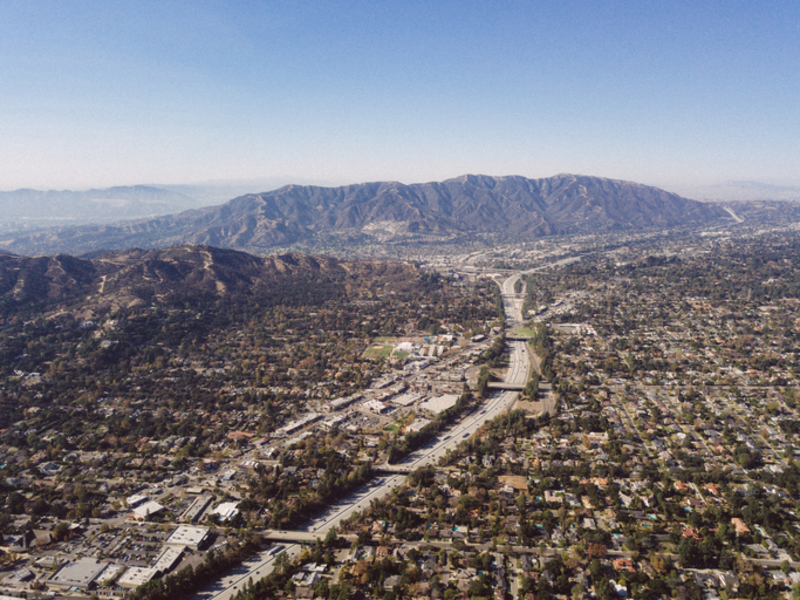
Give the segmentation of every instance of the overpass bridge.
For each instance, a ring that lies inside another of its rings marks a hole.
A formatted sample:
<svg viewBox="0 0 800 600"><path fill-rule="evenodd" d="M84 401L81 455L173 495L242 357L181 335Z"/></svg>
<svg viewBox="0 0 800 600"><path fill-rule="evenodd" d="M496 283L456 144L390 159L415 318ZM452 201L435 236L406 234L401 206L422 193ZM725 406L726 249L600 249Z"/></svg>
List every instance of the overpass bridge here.
<svg viewBox="0 0 800 600"><path fill-rule="evenodd" d="M408 474L417 469L418 467L405 466L401 465L392 465L384 463L384 464L373 466L372 471L380 474L384 473L399 474Z"/></svg>
<svg viewBox="0 0 800 600"><path fill-rule="evenodd" d="M263 539L275 542L281 542L279 541L298 543L313 543L317 540L323 540L328 532L327 529L314 532L310 532L301 530L281 530L268 529L262 530L261 535ZM337 534L337 537L350 541L355 540L357 536L350 534Z"/></svg>
<svg viewBox="0 0 800 600"><path fill-rule="evenodd" d="M421 468L422 467L417 466L389 465L385 463L381 465L373 466L372 470L377 474L409 474ZM458 467L450 465L434 465L437 471L461 471Z"/></svg>
<svg viewBox="0 0 800 600"><path fill-rule="evenodd" d="M509 391L523 391L525 388L527 382L523 383L497 382L488 382L487 387L491 389Z"/></svg>

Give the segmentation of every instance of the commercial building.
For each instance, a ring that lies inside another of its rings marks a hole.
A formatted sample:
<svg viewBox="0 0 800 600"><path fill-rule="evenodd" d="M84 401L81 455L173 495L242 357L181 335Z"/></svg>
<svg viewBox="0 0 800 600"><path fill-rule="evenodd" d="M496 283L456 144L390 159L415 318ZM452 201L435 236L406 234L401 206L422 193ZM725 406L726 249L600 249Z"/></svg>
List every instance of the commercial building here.
<svg viewBox="0 0 800 600"><path fill-rule="evenodd" d="M154 562L152 566L161 576L169 572L179 564L183 551L182 547L172 546L165 546L161 553Z"/></svg>
<svg viewBox="0 0 800 600"><path fill-rule="evenodd" d="M80 559L66 563L48 580L48 584L64 589L75 588L82 590L90 589L94 584L95 579L103 572L107 565L107 563L99 561L93 558L80 558Z"/></svg>
<svg viewBox="0 0 800 600"><path fill-rule="evenodd" d="M164 510L164 506L154 501L148 501L136 507L133 511L131 515L134 520L144 521Z"/></svg>
<svg viewBox="0 0 800 600"><path fill-rule="evenodd" d="M198 550L202 548L208 540L208 529L194 526L182 525L175 529L164 543L169 546L184 546L194 550Z"/></svg>
<svg viewBox="0 0 800 600"><path fill-rule="evenodd" d="M195 523L212 501L213 497L209 495L202 495L195 500L185 512L181 515L180 520L184 522L191 523Z"/></svg>
<svg viewBox="0 0 800 600"><path fill-rule="evenodd" d="M131 589L138 587L152 580L158 575L158 571L156 569L149 567L134 567L129 568L118 580L117 583L120 587Z"/></svg>

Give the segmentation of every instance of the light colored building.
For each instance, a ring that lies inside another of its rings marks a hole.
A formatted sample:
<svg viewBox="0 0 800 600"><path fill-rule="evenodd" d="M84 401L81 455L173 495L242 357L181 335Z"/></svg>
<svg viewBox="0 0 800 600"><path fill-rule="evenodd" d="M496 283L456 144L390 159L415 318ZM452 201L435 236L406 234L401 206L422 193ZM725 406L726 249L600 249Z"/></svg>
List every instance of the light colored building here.
<svg viewBox="0 0 800 600"><path fill-rule="evenodd" d="M101 573L94 579L98 584L102 584L107 581L113 579L118 576L122 572L124 571L126 567L122 565L112 563L108 563L105 567Z"/></svg>
<svg viewBox="0 0 800 600"><path fill-rule="evenodd" d="M140 567L132 566L118 579L117 584L121 587L132 589L144 584L152 580L158 575L158 571L151 567Z"/></svg>
<svg viewBox="0 0 800 600"><path fill-rule="evenodd" d="M276 435L289 435L310 424L322 417L319 413L311 412L295 420L288 423L284 426L276 431Z"/></svg>
<svg viewBox="0 0 800 600"><path fill-rule="evenodd" d="M373 412L378 414L382 414L388 411L391 407L383 402L377 400L372 399L361 404L367 409Z"/></svg>
<svg viewBox="0 0 800 600"><path fill-rule="evenodd" d="M169 572L179 564L183 551L182 547L172 546L165 546L160 554L155 561L152 566L159 574L163 575Z"/></svg>
<svg viewBox="0 0 800 600"><path fill-rule="evenodd" d="M132 509L141 504L145 502L149 499L147 495L139 494L135 494L126 498L126 503L127 507Z"/></svg>
<svg viewBox="0 0 800 600"><path fill-rule="evenodd" d="M430 423L431 423L431 420L423 417L416 417L413 422L406 427L406 433L422 430L421 429Z"/></svg>
<svg viewBox="0 0 800 600"><path fill-rule="evenodd" d="M201 549L208 539L208 529L194 526L182 525L175 529L164 543L169 546L183 546L191 548L193 550L197 550Z"/></svg>
<svg viewBox="0 0 800 600"><path fill-rule="evenodd" d="M214 514L219 516L220 520L224 522L233 518L239 513L238 507L238 502L223 502L212 511Z"/></svg>
<svg viewBox="0 0 800 600"><path fill-rule="evenodd" d="M211 502L213 497L209 495L204 495L197 498L187 510L180 516L180 521L192 523L198 520L198 519Z"/></svg>
<svg viewBox="0 0 800 600"><path fill-rule="evenodd" d="M132 518L136 520L144 521L164 510L165 507L157 502L153 501L148 501L136 507L132 513Z"/></svg>
<svg viewBox="0 0 800 600"><path fill-rule="evenodd" d="M457 394L446 394L428 399L419 404L419 408L427 410L434 414L438 414L443 411L455 405L459 397Z"/></svg>
<svg viewBox="0 0 800 600"><path fill-rule="evenodd" d="M93 558L80 558L80 559L66 563L52 576L48 583L60 588L65 589L73 587L85 590L90 589L94 584L95 579L105 570L107 563L99 561Z"/></svg>

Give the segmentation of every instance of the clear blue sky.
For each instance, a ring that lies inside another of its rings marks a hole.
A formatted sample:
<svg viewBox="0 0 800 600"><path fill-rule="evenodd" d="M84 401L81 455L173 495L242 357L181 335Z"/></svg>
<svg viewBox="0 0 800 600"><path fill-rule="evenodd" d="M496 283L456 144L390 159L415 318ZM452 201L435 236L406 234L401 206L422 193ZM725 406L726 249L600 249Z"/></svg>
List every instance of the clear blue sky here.
<svg viewBox="0 0 800 600"><path fill-rule="evenodd" d="M21 187L72 189L141 183L168 183L263 178L344 183L389 179L410 182L437 180L469 173L542 177L568 172L628 179L669 188L743 179L780 182L800 181L800 1L767 1L502 1L224 1L0 0L0 190Z"/></svg>

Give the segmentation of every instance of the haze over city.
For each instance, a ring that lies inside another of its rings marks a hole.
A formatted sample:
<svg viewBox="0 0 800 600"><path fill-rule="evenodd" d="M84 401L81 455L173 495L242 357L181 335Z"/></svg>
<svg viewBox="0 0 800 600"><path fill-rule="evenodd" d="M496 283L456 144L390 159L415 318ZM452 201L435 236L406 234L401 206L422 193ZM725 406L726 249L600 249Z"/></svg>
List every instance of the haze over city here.
<svg viewBox="0 0 800 600"><path fill-rule="evenodd" d="M471 173L543 177L566 171L637 181L698 198L710 186L741 180L796 187L800 141L797 101L800 91L800 52L796 44L800 11L798 2L663 2L649 3L509 2L505 3L341 2L110 2L55 3L33 2L0 4L0 111L5 115L0 126L0 188L72 189L145 183L174 184L216 180L341 184L373 180L430 181Z"/></svg>

